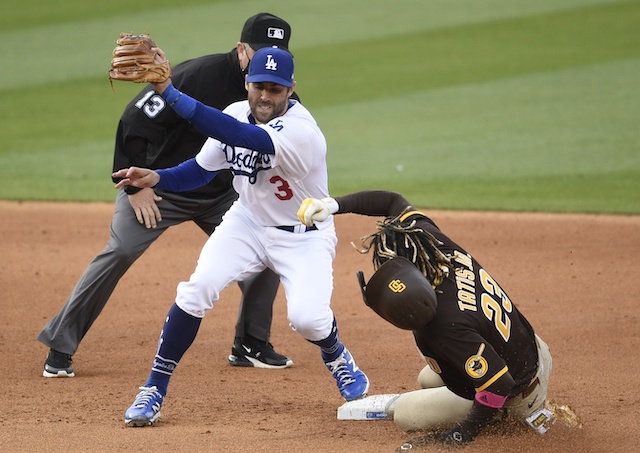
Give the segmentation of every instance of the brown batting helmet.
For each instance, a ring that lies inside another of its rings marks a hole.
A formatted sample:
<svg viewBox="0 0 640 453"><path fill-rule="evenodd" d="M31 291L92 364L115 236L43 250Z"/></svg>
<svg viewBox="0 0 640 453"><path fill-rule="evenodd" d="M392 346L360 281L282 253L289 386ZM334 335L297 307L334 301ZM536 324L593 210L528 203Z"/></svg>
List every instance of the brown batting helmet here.
<svg viewBox="0 0 640 453"><path fill-rule="evenodd" d="M403 257L396 257L383 263L373 275L366 285L362 271L357 274L362 291L364 302L380 316L397 327L406 330L418 330L427 325L435 315L437 307L437 301L436 294L431 284L411 261Z"/></svg>

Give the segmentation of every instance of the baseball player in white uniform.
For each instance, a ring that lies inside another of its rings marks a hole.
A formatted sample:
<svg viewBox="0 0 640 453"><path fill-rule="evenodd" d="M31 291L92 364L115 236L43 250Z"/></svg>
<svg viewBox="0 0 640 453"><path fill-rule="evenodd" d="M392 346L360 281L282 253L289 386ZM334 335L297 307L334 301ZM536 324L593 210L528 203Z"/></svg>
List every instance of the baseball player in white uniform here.
<svg viewBox="0 0 640 453"><path fill-rule="evenodd" d="M160 418L160 410L172 372L195 338L202 319L220 297L220 292L233 282L241 281L269 267L280 276L287 300L287 314L291 327L304 338L320 347L323 360L335 379L342 397L348 401L363 397L368 393L369 380L356 364L347 348L339 340L337 325L330 304L333 286L332 266L337 240L333 221L307 227L298 221L297 210L303 200L310 197L323 198L329 196L326 160L326 141L315 120L305 107L290 98L295 88L293 59L288 52L277 48L263 48L256 52L251 62L247 79L248 100L232 104L222 112L204 105L175 89L169 80L155 86L167 103L209 137L197 156L176 167L156 171L134 167L114 172L114 177L123 179L115 186L156 187L175 191L188 190L211 181L217 170L229 168L235 175L233 184L240 197L224 216L222 222L203 247L195 270L188 281L179 283L175 301L166 318L159 345L149 377L125 415L127 426L151 426ZM158 49L157 61L166 59L165 53Z"/></svg>

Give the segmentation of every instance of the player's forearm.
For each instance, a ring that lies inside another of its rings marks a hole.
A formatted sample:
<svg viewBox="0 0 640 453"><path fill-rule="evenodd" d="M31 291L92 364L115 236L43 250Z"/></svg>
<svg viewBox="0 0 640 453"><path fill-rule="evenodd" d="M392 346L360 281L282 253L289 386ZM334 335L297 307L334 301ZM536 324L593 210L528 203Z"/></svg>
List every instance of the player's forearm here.
<svg viewBox="0 0 640 453"><path fill-rule="evenodd" d="M491 421L498 411L499 409L487 406L480 403L475 399L471 409L465 418L460 424L460 427L465 434L474 439Z"/></svg>
<svg viewBox="0 0 640 453"><path fill-rule="evenodd" d="M218 173L214 171L209 171L203 168L196 162L195 157L184 162L177 166L166 169L155 170L160 175L160 180L154 188L175 192L182 192L192 190L203 186L209 183L215 176Z"/></svg>
<svg viewBox="0 0 640 453"><path fill-rule="evenodd" d="M363 191L357 192L342 196L336 197L335 199L339 206L337 213L353 213L371 216L393 216L401 213L410 203L400 194L393 192L377 190Z"/></svg>
<svg viewBox="0 0 640 453"><path fill-rule="evenodd" d="M214 138L228 145L238 146L268 154L275 154L273 143L268 133L261 128L250 124L243 123L217 109L207 106L176 89L173 85L170 85L160 94L179 115L187 120L202 133Z"/></svg>

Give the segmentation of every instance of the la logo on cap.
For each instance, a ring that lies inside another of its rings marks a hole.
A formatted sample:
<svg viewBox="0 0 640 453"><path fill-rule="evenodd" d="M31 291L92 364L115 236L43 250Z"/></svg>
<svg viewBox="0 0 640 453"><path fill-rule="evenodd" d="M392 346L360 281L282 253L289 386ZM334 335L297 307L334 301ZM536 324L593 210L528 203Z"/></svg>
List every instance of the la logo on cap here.
<svg viewBox="0 0 640 453"><path fill-rule="evenodd" d="M265 69L271 70L273 71L277 71L277 62L273 59L272 55L267 55L267 59L265 65Z"/></svg>

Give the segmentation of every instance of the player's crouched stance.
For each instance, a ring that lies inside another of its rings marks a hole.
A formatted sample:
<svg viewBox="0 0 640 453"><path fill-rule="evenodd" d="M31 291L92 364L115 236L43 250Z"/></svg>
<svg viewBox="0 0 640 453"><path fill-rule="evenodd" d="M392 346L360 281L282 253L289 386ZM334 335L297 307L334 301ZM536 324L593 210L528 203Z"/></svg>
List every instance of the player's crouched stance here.
<svg viewBox="0 0 640 453"><path fill-rule="evenodd" d="M239 196L202 248L196 267L189 280L178 284L175 299L165 319L158 347L148 378L125 414L125 423L129 426L147 426L157 423L172 374L195 339L203 317L218 302L220 293L233 282L245 280L269 267L279 276L286 295L287 317L291 326L301 337L317 346L324 363L331 373L343 398L348 401L367 396L369 380L356 364L350 352L341 341L331 303L333 288L333 263L337 238L333 224L329 220L320 226L306 227L298 222L297 213L298 203L314 194L327 194L326 141L315 120L305 107L291 98L295 89L293 57L285 50L274 47L264 47L255 52L246 79L248 99L232 104L223 111L208 107L176 89L169 79L154 84L155 89L176 112L209 137L196 157L172 168L155 170L132 167L112 173L119 181L116 186L152 187L173 192L191 190L210 182L220 170L230 169L234 173L233 185ZM166 54L158 48L156 58L159 63L166 62ZM231 154L247 158L229 158Z"/></svg>
<svg viewBox="0 0 640 453"><path fill-rule="evenodd" d="M385 410L402 431L432 430L431 434L413 439L400 446L397 451L407 451L432 444L459 445L471 442L487 425L504 421L524 422L540 433L545 433L558 418L569 426L581 426L571 408L547 401L547 392L552 363L549 347L535 332L498 283L470 254L444 234L429 217L418 211L400 194L383 191L363 191L335 198L303 200L297 216L303 224L323 222L333 214L350 213L387 217L378 223L378 231L364 238L362 254L373 250L374 274L366 285L363 272L358 273L365 303L384 319L400 328L412 331L417 345L428 364L421 372L418 381L422 389L402 394L388 404Z"/></svg>

